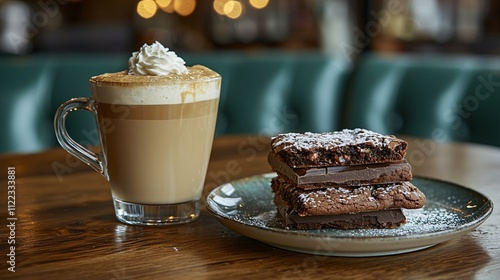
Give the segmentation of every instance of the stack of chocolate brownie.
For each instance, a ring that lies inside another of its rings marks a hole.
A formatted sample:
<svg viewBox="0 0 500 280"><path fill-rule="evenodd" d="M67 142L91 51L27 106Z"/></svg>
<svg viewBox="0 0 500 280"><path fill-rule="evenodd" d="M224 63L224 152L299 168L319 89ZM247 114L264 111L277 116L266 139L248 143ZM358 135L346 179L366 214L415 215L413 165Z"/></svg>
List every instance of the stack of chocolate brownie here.
<svg viewBox="0 0 500 280"><path fill-rule="evenodd" d="M325 133L293 133L281 134L271 139L271 151L267 160L277 175L272 181L271 186L275 196L274 200L285 227L303 229L330 228L352 229L361 228L395 228L406 222L406 218L401 209L414 209L423 207L426 200L425 195L410 182L412 178L411 167L405 159L407 144L404 140L363 129L345 129L341 131Z"/></svg>

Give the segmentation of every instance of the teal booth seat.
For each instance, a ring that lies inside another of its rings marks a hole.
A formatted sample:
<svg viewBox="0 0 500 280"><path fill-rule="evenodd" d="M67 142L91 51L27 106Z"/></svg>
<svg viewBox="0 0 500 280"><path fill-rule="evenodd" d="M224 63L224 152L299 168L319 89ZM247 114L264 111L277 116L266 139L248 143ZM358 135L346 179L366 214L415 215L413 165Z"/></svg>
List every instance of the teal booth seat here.
<svg viewBox="0 0 500 280"><path fill-rule="evenodd" d="M459 127L462 126L466 128L466 134L460 140L491 145L500 146L500 62L497 58L492 60L483 61L482 66L474 70L469 77L469 81L468 86L463 94L459 107L454 113L454 122L451 124Z"/></svg>
<svg viewBox="0 0 500 280"><path fill-rule="evenodd" d="M0 91L0 121L1 119L0 129L9 133L0 142L0 152L34 152L58 146L55 136L53 127L55 111L64 102L74 97L90 97L89 78L97 73L121 71L127 64L128 56L122 55L66 55L52 54L50 55L38 55L22 57L6 57L0 58L0 82L3 86ZM75 140L85 145L95 145L98 141L98 135L94 120L91 114L85 112L77 111L71 113L66 120L68 132Z"/></svg>
<svg viewBox="0 0 500 280"><path fill-rule="evenodd" d="M269 135L289 131L324 131L338 129L340 125L340 111L346 79L350 71L350 66L332 57L317 53L270 53L248 54L230 52L226 53L189 53L181 54L187 65L200 64L208 66L223 76L216 135L229 134L256 133ZM10 141L8 145L0 141L0 152L32 152L58 146L52 129L53 117L59 105L73 97L90 97L89 78L94 75L126 69L129 55L52 54L50 55L35 55L22 58L8 57L0 58L0 77L5 76L18 59L22 59L32 75L23 75L23 70L11 73L7 81L0 81L12 85L12 90L1 90L0 95L2 101L1 108L6 108L22 99L22 92L35 96L27 99L32 107L40 106L37 115L31 117L31 123L36 122L43 125L23 125L13 112L4 110L1 120L10 124L9 130L2 127L2 131L16 131L16 141L11 134L4 141ZM94 145L98 143L98 134L92 114L77 111L70 114L67 120L68 132L76 141L85 145Z"/></svg>
<svg viewBox="0 0 500 280"><path fill-rule="evenodd" d="M465 141L500 146L500 85L500 59L492 57L450 56L425 55L382 56L370 54L362 57L353 74L349 93L346 99L343 125L347 127L363 127L384 133L410 135L430 138L440 141Z"/></svg>
<svg viewBox="0 0 500 280"><path fill-rule="evenodd" d="M0 103L0 152L15 151L34 152L48 147L52 145L52 123L50 120L50 103L51 99L50 82L52 77L49 62L37 60L13 59L7 63L0 64L0 82L1 86Z"/></svg>
<svg viewBox="0 0 500 280"><path fill-rule="evenodd" d="M245 54L230 52L228 53L196 54L181 54L187 65L200 64L206 65L222 75L222 81L221 96L216 131L216 135L255 133L270 135L287 131L327 131L340 128L341 118L340 110L347 78L350 72L350 65L333 57L317 53L271 53Z"/></svg>
<svg viewBox="0 0 500 280"><path fill-rule="evenodd" d="M255 133L269 135L291 131L330 131L350 127L361 127L384 133L427 137L442 141L465 141L500 146L500 58L493 57L418 55L387 56L372 54L363 55L355 64L351 65L336 58L319 53L297 53L275 52L248 53L234 52L212 52L208 53L180 53L187 65L200 64L208 66L223 75L216 135ZM0 129L3 133L0 142L0 152L34 152L57 146L53 130L53 116L59 105L73 97L90 97L89 78L94 75L127 69L128 54L105 55L101 54L39 54L25 57L0 57ZM86 112L75 112L69 115L67 125L70 136L84 145L97 145L98 135L92 115Z"/></svg>

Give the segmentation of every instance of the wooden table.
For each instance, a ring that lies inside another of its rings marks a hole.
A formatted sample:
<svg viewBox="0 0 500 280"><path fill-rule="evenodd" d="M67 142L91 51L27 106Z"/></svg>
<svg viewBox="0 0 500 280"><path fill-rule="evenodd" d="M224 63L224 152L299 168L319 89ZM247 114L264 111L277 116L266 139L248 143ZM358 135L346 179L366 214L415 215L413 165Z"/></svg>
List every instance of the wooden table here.
<svg viewBox="0 0 500 280"><path fill-rule="evenodd" d="M60 149L55 149L44 153L24 155L0 155L0 182L1 188L0 221L1 235L0 246L1 264L0 277L55 279L134 279L138 278L157 279L239 279L243 278L256 279L278 278L285 279L325 279L354 277L358 279L420 278L461 279L497 279L500 274L500 215L497 209L486 222L470 234L421 251L393 256L364 258L350 258L315 256L278 249L238 234L222 226L203 208L200 218L194 222L186 225L163 227L144 227L124 225L115 219L109 188L104 178ZM411 143L407 156L414 168L414 173L450 181L471 187L490 197L496 205L500 205L500 149L470 144L439 143L428 140L405 138ZM216 186L229 180L270 171L266 161L269 138L254 136L232 136L215 139L204 192L205 196ZM15 245L15 273L8 272L8 261L11 245L7 245L9 233L7 210L7 179L8 167L16 167Z"/></svg>

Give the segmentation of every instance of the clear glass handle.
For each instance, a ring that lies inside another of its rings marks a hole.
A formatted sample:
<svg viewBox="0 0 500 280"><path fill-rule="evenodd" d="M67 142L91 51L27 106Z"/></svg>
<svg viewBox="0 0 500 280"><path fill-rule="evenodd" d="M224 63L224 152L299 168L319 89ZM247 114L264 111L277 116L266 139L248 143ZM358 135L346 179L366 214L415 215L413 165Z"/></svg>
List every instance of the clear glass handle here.
<svg viewBox="0 0 500 280"><path fill-rule="evenodd" d="M106 178L106 172L103 163L103 158L102 154L98 154L91 151L80 144L73 139L71 137L68 133L66 127L66 117L71 111L82 110L90 112L96 117L92 99L88 98L74 98L67 101L60 106L57 111L54 120L54 124L56 137L61 146L68 152L88 165L101 174Z"/></svg>

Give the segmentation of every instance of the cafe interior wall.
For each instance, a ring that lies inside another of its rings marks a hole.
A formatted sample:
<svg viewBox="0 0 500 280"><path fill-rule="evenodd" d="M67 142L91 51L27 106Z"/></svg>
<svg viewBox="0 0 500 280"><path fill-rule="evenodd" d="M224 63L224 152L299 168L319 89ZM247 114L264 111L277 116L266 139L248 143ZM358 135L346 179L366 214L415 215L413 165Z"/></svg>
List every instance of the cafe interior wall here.
<svg viewBox="0 0 500 280"><path fill-rule="evenodd" d="M500 2L491 0L307 0L57 0L0 0L0 58L35 54L119 54L125 57L144 43L157 40L174 50L183 53L239 52L252 53L325 53L353 65L355 69L363 57L369 57L370 53L431 53L438 57L456 54L497 56L500 51ZM489 114L493 111L488 109L486 114L473 114L495 121ZM432 136L397 130L393 133L405 133L427 137ZM347 90L345 95L355 96L354 90ZM477 141L483 143L498 143L497 139L489 141ZM491 70L479 74L490 77ZM377 67L374 73L382 73ZM466 121L476 121L470 118ZM487 138L492 138L489 132Z"/></svg>
<svg viewBox="0 0 500 280"><path fill-rule="evenodd" d="M135 49L143 43L158 40L176 51L191 51L236 50L253 51L272 50L287 51L304 50L325 52L346 59L354 59L364 52L424 52L496 54L500 51L498 45L500 30L500 2L491 0L353 0L146 0L0 0L0 51L4 54L21 54L41 52L128 52Z"/></svg>

